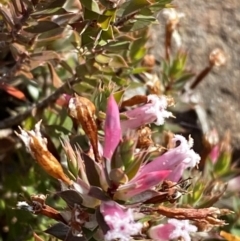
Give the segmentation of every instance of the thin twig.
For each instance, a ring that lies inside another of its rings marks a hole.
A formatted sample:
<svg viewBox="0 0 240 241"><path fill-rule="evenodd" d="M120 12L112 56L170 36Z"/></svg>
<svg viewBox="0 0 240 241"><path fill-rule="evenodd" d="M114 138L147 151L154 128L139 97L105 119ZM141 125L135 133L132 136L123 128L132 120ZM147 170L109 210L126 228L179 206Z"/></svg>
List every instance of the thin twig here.
<svg viewBox="0 0 240 241"><path fill-rule="evenodd" d="M68 88L79 81L78 79L74 78L69 81L65 83L59 88L56 90L49 96L45 98L41 101L37 103L34 104L25 111L24 112L6 119L0 122L0 129L10 128L11 127L15 125L18 125L27 118L33 114L31 113L35 110L40 110L47 107L48 106L57 100L61 94L63 94L66 90Z"/></svg>
<svg viewBox="0 0 240 241"><path fill-rule="evenodd" d="M138 10L134 11L135 12L129 14L125 16L120 18L115 22L114 23L113 25L117 27L120 27L124 25L127 21L131 19L137 14L141 11L139 10Z"/></svg>
<svg viewBox="0 0 240 241"><path fill-rule="evenodd" d="M190 86L190 90L191 88L192 90L196 88L203 79L209 74L213 67L213 65L210 65L208 66L199 73L196 78Z"/></svg>

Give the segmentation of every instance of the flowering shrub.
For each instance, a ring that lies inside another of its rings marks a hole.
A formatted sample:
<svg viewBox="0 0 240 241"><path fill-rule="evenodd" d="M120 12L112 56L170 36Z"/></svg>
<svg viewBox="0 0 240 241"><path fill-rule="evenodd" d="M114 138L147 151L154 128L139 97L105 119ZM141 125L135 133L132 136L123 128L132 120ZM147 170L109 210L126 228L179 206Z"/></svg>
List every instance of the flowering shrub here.
<svg viewBox="0 0 240 241"><path fill-rule="evenodd" d="M213 227L226 225L217 217L230 212L228 210L209 207L201 209L168 207L168 202L174 204L187 191L180 187L181 179L184 183L183 175L185 171L196 167L201 157L192 150L193 142L191 138L187 141L183 136L175 135L169 140L171 147L164 153L154 158L148 157L150 146L146 147L137 146L138 139L137 128L142 128L149 123L163 124L165 118L171 117L171 113L165 110L167 101L165 96L158 97L153 95L147 97L141 96L141 99L146 101L139 107L134 107L126 112L123 120L121 120L119 108L114 96L110 94L107 103L105 120L103 126L97 127L94 116L95 105L82 96L67 97L69 114L81 125L84 131L88 136L90 144L90 150L85 152L78 146L73 147L65 139L63 146L69 167L66 175L61 165L47 149L47 141L41 134L39 121L35 127L35 131L26 131L21 129L17 135L23 140L27 149L38 163L47 173L61 182L62 190L57 193L66 203L68 207L64 212L60 212L45 204L45 198L40 196L34 196L31 203L21 202L17 206L35 213L45 215L59 221L45 232L63 240L89 240L89 235L96 240L118 240L122 241L144 239L164 240L175 239L191 240L190 235L197 236L198 227L201 227L201 231L209 232ZM98 132L102 130L105 134L103 140L99 140ZM164 218L169 218L166 224Z"/></svg>
<svg viewBox="0 0 240 241"><path fill-rule="evenodd" d="M213 68L224 65L226 61L224 53L219 49L213 50L209 57L209 63L198 75L186 68L187 54L181 47L182 40L178 30L179 23L184 14L177 12L170 4L170 0L79 0L52 0L48 1L30 0L10 0L6 6L0 5L1 24L0 41L0 55L3 68L0 73L0 89L19 102L14 110L9 111L9 117L0 122L0 129L11 128L25 145L26 149L46 173L34 171L35 167L23 150L14 150L21 167L17 166L17 173L3 175L4 199L0 211L5 210L6 203L10 200L15 200L17 192L22 192L25 196L17 204L17 208L49 219L24 219L23 224L32 226L26 230L10 228L8 240L25 240L35 226L54 237L64 241L99 240L164 240L219 239L219 229L224 228L227 232L239 230L240 223L237 215L228 215L232 209L238 214L239 205L232 193L238 189L239 171L231 165L231 152L228 135L222 142L212 140L211 133L205 137L204 150L198 154L194 151L193 139L183 137L184 130L173 121L177 112L190 109L197 111L191 97L196 87ZM156 20L155 16L163 8L166 19L165 55L161 60L161 67L153 55L148 54L149 49L146 44L150 37L149 28ZM1 220L10 217L10 208L1 216ZM34 232L34 241L40 241L44 239ZM13 217L8 223L19 222L20 218ZM227 237L229 233L221 231L221 237ZM10 188L12 196L7 199ZM10 154L4 150L3 156ZM60 188L55 183L60 181ZM231 179L227 190L227 182Z"/></svg>

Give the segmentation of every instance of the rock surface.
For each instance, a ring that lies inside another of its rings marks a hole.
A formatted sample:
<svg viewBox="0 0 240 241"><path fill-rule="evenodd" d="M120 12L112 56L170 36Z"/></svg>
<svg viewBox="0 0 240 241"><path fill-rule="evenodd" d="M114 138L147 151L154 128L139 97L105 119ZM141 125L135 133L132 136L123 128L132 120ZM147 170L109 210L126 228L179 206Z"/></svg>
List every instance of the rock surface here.
<svg viewBox="0 0 240 241"><path fill-rule="evenodd" d="M183 48L188 50L189 54L188 66L196 72L200 71L207 65L209 53L215 48L219 48L225 51L227 59L227 63L224 67L216 68L211 72L197 88L197 92L201 97L201 104L205 109L207 114L210 127L214 127L218 130L220 137L223 136L226 130L230 130L232 138L232 145L234 149L234 160L240 160L240 13L240 0L217 0L213 1L191 0L172 1L177 7L177 11L185 13L185 17L181 19L179 31L182 38ZM159 16L160 24L153 32L154 50L158 57L162 55L164 43L164 33L165 21L160 12Z"/></svg>

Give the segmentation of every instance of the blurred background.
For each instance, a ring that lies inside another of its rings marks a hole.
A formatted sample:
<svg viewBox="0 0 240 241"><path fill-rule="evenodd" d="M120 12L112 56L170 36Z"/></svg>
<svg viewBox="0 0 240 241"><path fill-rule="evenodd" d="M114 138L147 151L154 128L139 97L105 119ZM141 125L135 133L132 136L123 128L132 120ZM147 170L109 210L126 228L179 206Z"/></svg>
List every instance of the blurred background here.
<svg viewBox="0 0 240 241"><path fill-rule="evenodd" d="M207 65L210 52L215 48L219 48L223 50L227 59L226 65L219 68L214 68L211 72L197 88L197 92L200 105L206 110L208 126L211 128L216 128L221 138L228 129L231 134L231 144L233 148L233 159L239 162L240 156L240 89L240 17L239 13L240 9L240 1L236 0L228 0L224 1L218 0L211 1L189 0L182 0L171 2L177 7L177 11L186 15L180 21L179 32L182 39L182 48L188 51L189 54L188 65L194 72L198 72ZM162 47L164 46L165 21L162 11L159 15L159 26L156 26L152 32L154 55L155 53L158 57L163 56L164 50Z"/></svg>

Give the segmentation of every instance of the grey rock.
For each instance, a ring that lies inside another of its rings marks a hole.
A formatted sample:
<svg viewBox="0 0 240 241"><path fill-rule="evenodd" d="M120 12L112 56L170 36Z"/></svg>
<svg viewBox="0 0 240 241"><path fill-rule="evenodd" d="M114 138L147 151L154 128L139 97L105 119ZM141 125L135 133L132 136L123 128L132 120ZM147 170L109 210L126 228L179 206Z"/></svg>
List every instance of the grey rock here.
<svg viewBox="0 0 240 241"><path fill-rule="evenodd" d="M232 145L234 149L235 159L240 159L240 13L240 0L216 0L212 1L196 0L181 0L172 2L177 6L177 11L185 13L186 17L181 19L180 24L179 31L182 38L183 48L189 51L189 57L188 66L196 72L201 71L208 63L208 54L215 48L220 48L225 52L227 59L227 64L219 68L215 67L214 69L195 90L201 97L201 104L206 111L210 127L215 127L218 131L221 137L229 129L232 137ZM153 29L152 34L152 39L154 43L153 52L159 57L163 55L164 51L164 41L165 21L160 12L159 17L160 24Z"/></svg>

